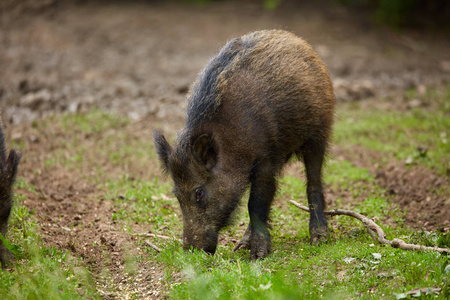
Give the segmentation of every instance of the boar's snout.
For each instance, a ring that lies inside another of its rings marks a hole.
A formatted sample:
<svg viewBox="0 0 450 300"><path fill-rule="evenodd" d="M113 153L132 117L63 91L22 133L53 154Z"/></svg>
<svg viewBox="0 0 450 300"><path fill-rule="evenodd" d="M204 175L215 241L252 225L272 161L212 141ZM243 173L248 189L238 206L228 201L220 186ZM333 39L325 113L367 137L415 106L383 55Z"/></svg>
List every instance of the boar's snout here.
<svg viewBox="0 0 450 300"><path fill-rule="evenodd" d="M218 242L218 233L213 231L207 231L200 233L191 233L184 231L183 234L183 250L189 250L192 248L202 250L211 255L215 253Z"/></svg>

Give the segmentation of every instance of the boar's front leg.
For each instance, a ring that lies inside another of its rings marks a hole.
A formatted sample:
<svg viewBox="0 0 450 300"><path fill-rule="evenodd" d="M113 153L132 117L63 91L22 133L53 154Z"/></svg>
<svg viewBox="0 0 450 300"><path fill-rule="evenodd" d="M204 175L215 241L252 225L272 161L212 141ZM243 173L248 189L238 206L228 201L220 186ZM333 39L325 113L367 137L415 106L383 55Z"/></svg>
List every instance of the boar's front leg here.
<svg viewBox="0 0 450 300"><path fill-rule="evenodd" d="M258 163L254 168L250 177L251 187L249 202L248 207L250 218L250 223L246 231L242 240L238 243L234 249L235 251L241 249L251 249L251 259L253 260L265 258L271 251L271 238L268 224L270 208L272 202L276 191L276 186L275 171L271 164Z"/></svg>

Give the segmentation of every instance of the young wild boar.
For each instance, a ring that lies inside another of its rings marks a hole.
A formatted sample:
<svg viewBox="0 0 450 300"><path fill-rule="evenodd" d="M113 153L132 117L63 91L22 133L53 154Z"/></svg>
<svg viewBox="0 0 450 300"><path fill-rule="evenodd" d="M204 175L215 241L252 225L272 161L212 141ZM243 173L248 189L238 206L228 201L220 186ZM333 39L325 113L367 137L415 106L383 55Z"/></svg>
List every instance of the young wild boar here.
<svg viewBox="0 0 450 300"><path fill-rule="evenodd" d="M246 189L250 186L250 195L248 203L250 223L242 239L234 249L251 249L251 259L265 258L271 252L271 240L268 223L270 208L277 189L277 177L286 163L295 156L303 160L306 169L308 202L311 210L309 227L311 242L316 243L327 236L327 221L323 213L325 205L322 187L321 172L332 125L334 106L334 94L328 71L308 43L291 33L279 30L267 30L254 32L228 42L216 57L212 58L191 88L189 93L185 128L179 133L173 148L159 131L154 132L156 151L166 172L170 174L174 182L174 192L180 204L183 217L183 247L188 250L191 246L214 254L218 241L218 233L226 225Z"/></svg>
<svg viewBox="0 0 450 300"><path fill-rule="evenodd" d="M5 238L7 233L9 216L11 211L13 194L12 187L14 183L17 172L18 165L21 157L15 150L11 150L8 156L6 151L4 137L2 128L0 123L0 233ZM8 264L14 260L13 254L6 248L2 241L0 239L0 262L3 268Z"/></svg>

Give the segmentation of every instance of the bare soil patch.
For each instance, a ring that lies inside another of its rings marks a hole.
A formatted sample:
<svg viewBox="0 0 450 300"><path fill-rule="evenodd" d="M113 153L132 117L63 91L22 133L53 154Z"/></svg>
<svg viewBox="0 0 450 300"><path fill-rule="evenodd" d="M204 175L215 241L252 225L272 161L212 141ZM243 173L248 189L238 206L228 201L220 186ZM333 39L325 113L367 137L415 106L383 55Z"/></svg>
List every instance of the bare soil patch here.
<svg viewBox="0 0 450 300"><path fill-rule="evenodd" d="M416 166L409 168L400 165L390 164L387 168L377 171L376 176L378 184L386 188L388 195L392 195L392 201L398 204L407 212L405 215L405 221L407 225L413 228L422 229L429 231L438 230L445 232L450 231L450 202L448 198L450 182L447 178L435 174L430 170L421 166Z"/></svg>
<svg viewBox="0 0 450 300"><path fill-rule="evenodd" d="M114 204L115 198L106 198L103 191L90 177L88 173L83 174L76 170L70 171L61 164L49 164L48 159L57 155L57 151L61 149L61 145L68 141L59 128L52 128L49 133L30 124L23 124L14 128L12 134L16 142L34 140L24 144L22 151L24 155L20 168L20 175L35 187L35 191L21 189L17 192L27 197L24 203L37 219L40 225L39 233L45 246L53 246L64 251L70 251L75 256L81 257L88 267L105 299L122 298L135 294L145 297L158 298L162 295L164 270L156 262L152 265L136 261L135 257L148 255L140 246L141 238L131 235L123 229L121 222L113 220L112 216L116 211ZM103 172L114 178L125 171L119 166L103 165L103 161L88 160L82 163L81 170L105 167ZM148 228L136 225L132 228L137 232L148 232ZM92 138L81 134L80 143L89 143ZM128 170L133 173L144 174L143 170ZM130 126L128 130L133 130L137 126ZM108 290L114 286L114 291ZM127 260L132 262L127 265Z"/></svg>
<svg viewBox="0 0 450 300"><path fill-rule="evenodd" d="M386 194L406 212L405 219L405 224L410 227L429 231L438 230L445 232L450 231L450 203L448 197L449 193L450 181L448 178L437 174L428 168L419 165L407 166L403 163L392 160L385 164L381 163L385 157L380 153L354 146L350 150L346 150L335 147L333 151L337 157L342 157L350 161L356 166L366 168L375 176L377 184L386 189Z"/></svg>

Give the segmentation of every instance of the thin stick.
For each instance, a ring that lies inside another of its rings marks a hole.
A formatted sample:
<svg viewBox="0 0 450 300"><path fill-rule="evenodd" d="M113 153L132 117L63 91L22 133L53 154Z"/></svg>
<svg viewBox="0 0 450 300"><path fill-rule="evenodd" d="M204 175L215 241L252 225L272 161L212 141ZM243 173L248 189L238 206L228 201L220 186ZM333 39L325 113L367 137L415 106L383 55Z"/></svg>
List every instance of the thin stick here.
<svg viewBox="0 0 450 300"><path fill-rule="evenodd" d="M158 252L159 252L163 251L158 247L149 241L147 240L144 241L145 243L146 244L154 249Z"/></svg>
<svg viewBox="0 0 450 300"><path fill-rule="evenodd" d="M421 288L423 289L418 289L412 290L408 292L404 293L407 295L414 295L418 293L425 294L425 295L432 294L438 294L443 290L440 288Z"/></svg>
<svg viewBox="0 0 450 300"><path fill-rule="evenodd" d="M395 248L399 248L405 250L415 250L420 251L427 250L431 250L443 253L443 252L450 253L450 249L447 248L431 247L420 245L411 244L407 243L400 239L394 239L391 241L386 239L386 235L382 229L373 221L371 219L353 211L340 209L337 209L329 211L324 211L324 214L332 216L339 215L344 215L348 216L353 217L359 220L364 224L372 238L382 244L386 244L391 246ZM290 200L290 203L299 208L309 213L309 208L300 204L293 200Z"/></svg>
<svg viewBox="0 0 450 300"><path fill-rule="evenodd" d="M173 238L166 236L157 234L147 233L143 233L141 234L136 234L134 235L138 236L155 237L164 239L168 240L172 240Z"/></svg>

